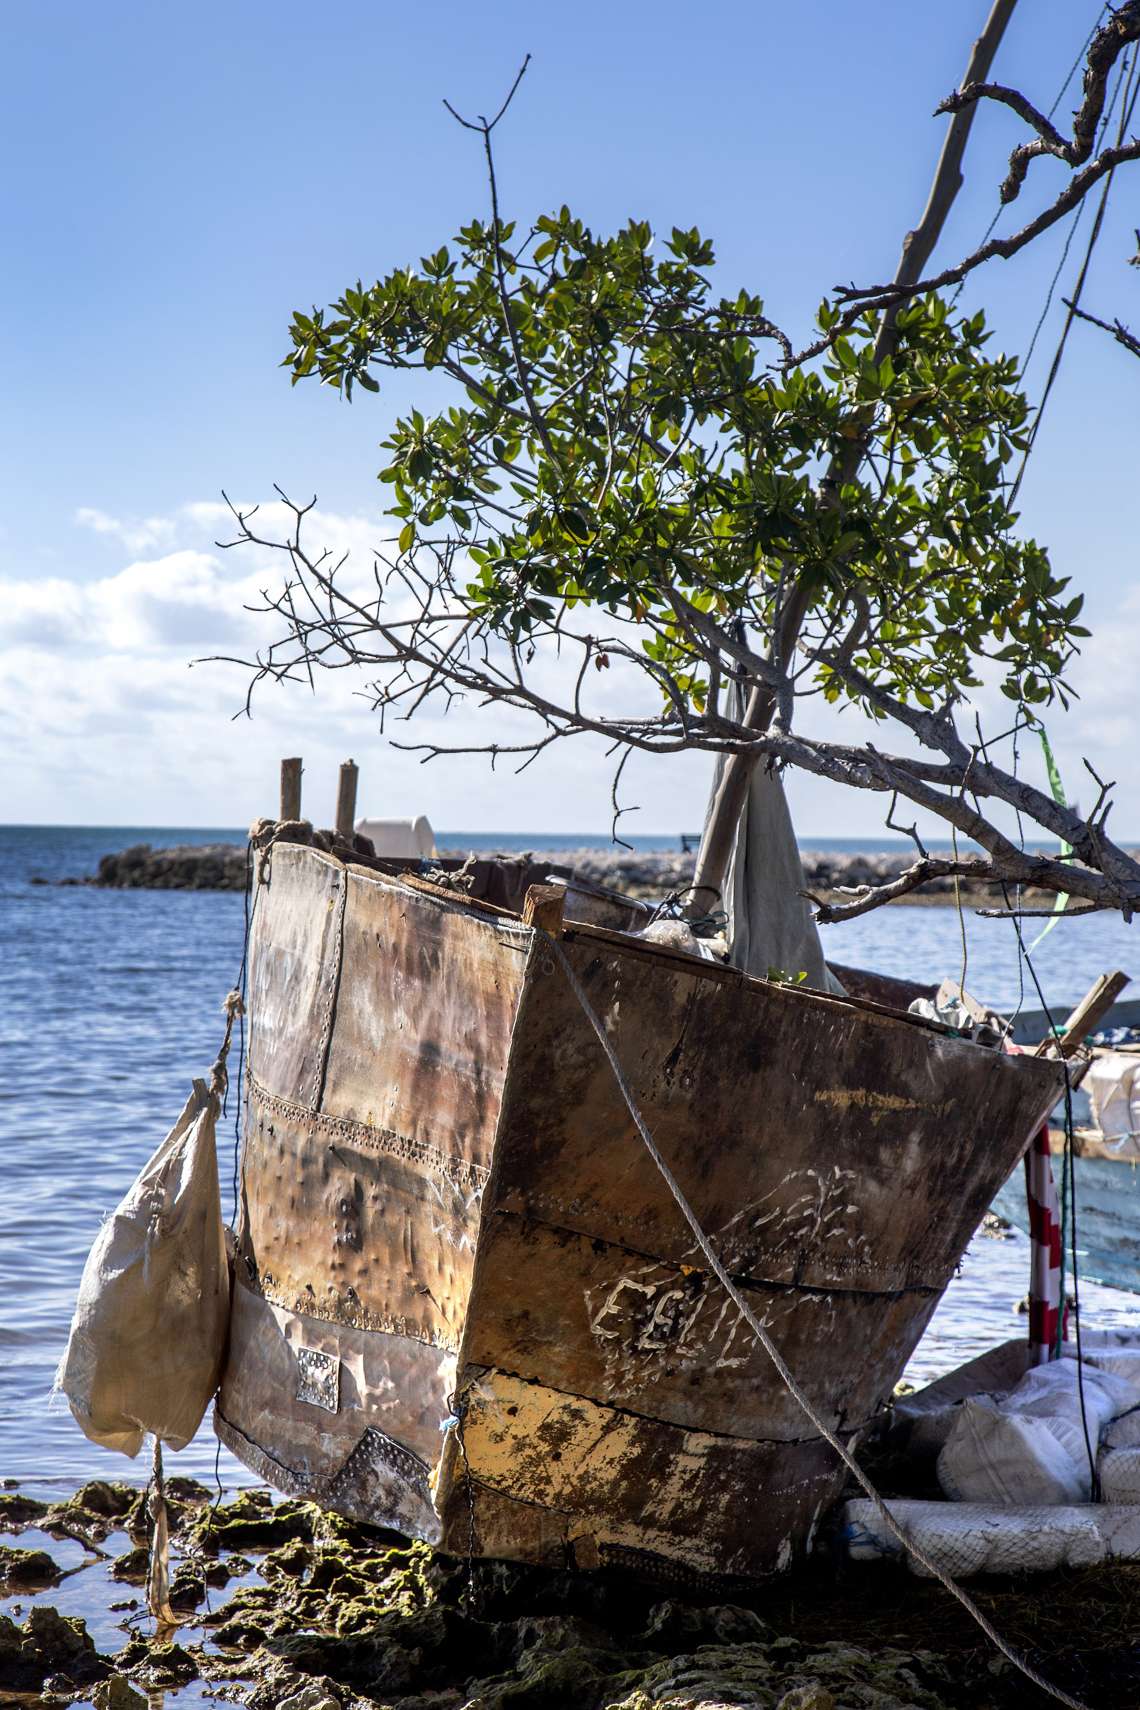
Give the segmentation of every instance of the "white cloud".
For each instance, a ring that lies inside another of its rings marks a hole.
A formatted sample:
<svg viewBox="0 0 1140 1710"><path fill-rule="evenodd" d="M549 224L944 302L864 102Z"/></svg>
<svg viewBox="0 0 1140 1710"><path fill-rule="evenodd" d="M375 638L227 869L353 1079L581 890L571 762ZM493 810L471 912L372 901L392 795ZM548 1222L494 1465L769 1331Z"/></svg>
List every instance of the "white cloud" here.
<svg viewBox="0 0 1140 1710"><path fill-rule="evenodd" d="M240 717L249 678L239 667L191 663L213 653L251 658L276 633L272 622L243 609L280 584L288 561L264 550L221 551L213 542L232 536L232 517L220 502L187 503L169 517L127 522L87 508L81 525L123 545L126 562L110 576L0 579L0 732L7 758L5 813L11 820L236 825L274 806L278 757L297 752L306 758L306 810L326 824L331 815L337 764L351 754L362 763L361 806L382 815L427 812L439 828L601 832L610 826L613 761L593 739L575 739L551 750L520 776L505 755L493 771L482 756L444 757L424 766L383 739L358 675L322 672L314 694L304 685L261 685L251 721ZM1135 746L1135 661L1140 654L1139 586L1094 636L1071 676L1082 696L1070 714L1046 713L1050 735L1068 790L1091 802L1092 784L1080 761L1085 752L1102 773L1119 779L1117 833L1140 832L1140 758ZM677 832L699 827L712 766L710 756L635 757L625 769L621 798L642 810L624 822L625 829ZM887 798L850 792L795 774L787 781L795 818L804 835L872 835L883 828ZM459 702L445 718L441 709L423 708L411 726L388 720L388 739L515 744L535 734L526 716ZM388 531L383 518L316 512L310 520L310 544L350 558L362 586L371 580L372 548ZM885 747L905 746L849 710L836 726L834 712L815 700L802 712L803 729L857 743L870 733ZM619 669L588 675L597 710L617 711L627 704ZM256 521L269 538L278 538L291 520L283 505L263 506ZM980 696L986 730L997 730L1010 708L997 693ZM553 661L540 661L539 682L554 689L565 675ZM1040 753L1023 743L1024 764L1043 782ZM147 554L134 543L145 535L157 549Z"/></svg>
<svg viewBox="0 0 1140 1710"><path fill-rule="evenodd" d="M175 537L176 525L173 519L161 517L128 520L120 519L94 507L79 507L74 518L79 525L101 535L109 536L122 542L130 551L139 552L168 543Z"/></svg>

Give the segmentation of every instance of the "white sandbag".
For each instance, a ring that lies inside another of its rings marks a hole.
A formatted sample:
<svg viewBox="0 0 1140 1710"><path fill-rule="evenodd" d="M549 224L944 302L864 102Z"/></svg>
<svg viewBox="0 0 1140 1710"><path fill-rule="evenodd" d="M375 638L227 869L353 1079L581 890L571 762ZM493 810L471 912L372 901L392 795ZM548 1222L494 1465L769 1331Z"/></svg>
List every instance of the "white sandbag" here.
<svg viewBox="0 0 1140 1710"><path fill-rule="evenodd" d="M1098 1471L1101 1499L1106 1503L1140 1506L1140 1445L1122 1447L1105 1447L1098 1456Z"/></svg>
<svg viewBox="0 0 1140 1710"><path fill-rule="evenodd" d="M1106 1374L1127 1386L1128 1407L1140 1406L1140 1349L1134 1346L1116 1348L1084 1348L1084 1363L1087 1369L1090 1365L1099 1374Z"/></svg>
<svg viewBox="0 0 1140 1710"><path fill-rule="evenodd" d="M1140 1560L1140 1507L1097 1505L1032 1506L1016 1507L991 1504L896 1500L886 1506L905 1534L943 1571L958 1579L981 1573L1003 1574L1093 1565L1107 1560ZM853 1560L898 1559L906 1552L869 1499L847 1501L844 1516L848 1551ZM929 1577L929 1571L908 1555L910 1569L919 1577Z"/></svg>
<svg viewBox="0 0 1140 1710"><path fill-rule="evenodd" d="M980 1399L964 1401L937 1461L937 1478L944 1495L953 1503L989 1502L1013 1505L1041 1505L1087 1501L1091 1492L1091 1477L1087 1463L1083 1472L1067 1448L1052 1431L1048 1420L1003 1411L1001 1404Z"/></svg>
<svg viewBox="0 0 1140 1710"><path fill-rule="evenodd" d="M1007 1397L999 1401L981 1399L965 1402L938 1458L937 1473L942 1491L953 1501L1043 1505L1090 1501L1092 1490L1089 1446L1094 1455L1108 1421L1133 1404L1133 1388L1128 1379L1077 1362L1065 1359L1030 1369Z"/></svg>
<svg viewBox="0 0 1140 1710"><path fill-rule="evenodd" d="M57 1378L78 1423L90 1440L133 1457L149 1431L178 1450L191 1441L218 1386L225 1349L229 1309L229 1276L216 1161L215 1128L221 1100L203 1081L198 1081L177 1122L98 1233L84 1269L68 1344ZM224 1084L224 1053L215 1070L215 1084Z"/></svg>

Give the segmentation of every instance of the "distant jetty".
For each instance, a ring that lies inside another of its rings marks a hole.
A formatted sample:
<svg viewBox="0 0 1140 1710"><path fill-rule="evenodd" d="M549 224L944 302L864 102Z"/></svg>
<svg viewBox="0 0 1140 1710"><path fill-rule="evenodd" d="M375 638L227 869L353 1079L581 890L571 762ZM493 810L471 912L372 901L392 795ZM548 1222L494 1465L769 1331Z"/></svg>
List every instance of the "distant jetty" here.
<svg viewBox="0 0 1140 1710"><path fill-rule="evenodd" d="M247 881L247 854L245 845L217 844L183 845L157 849L148 844L141 844L101 857L95 875L82 879L64 880L65 884L87 884L103 888L126 889L199 890L244 891Z"/></svg>
<svg viewBox="0 0 1140 1710"><path fill-rule="evenodd" d="M143 843L102 857L95 875L85 879L63 881L117 889L202 890L243 891L247 881L247 856L245 846L225 844L183 845L160 849ZM583 878L640 898L661 898L690 885L695 864L693 852L585 848L544 851L536 846L535 855L549 854L552 868L572 870ZM895 877L915 860L914 852L845 853L804 848L801 852L807 890L822 899L832 897L837 889L879 884ZM939 878L898 900L910 905L953 904L955 893L953 878ZM974 905L1002 901L999 886L962 882L962 899ZM441 849L441 858L466 856L467 849ZM1039 905L1050 899L1036 893L1025 894Z"/></svg>

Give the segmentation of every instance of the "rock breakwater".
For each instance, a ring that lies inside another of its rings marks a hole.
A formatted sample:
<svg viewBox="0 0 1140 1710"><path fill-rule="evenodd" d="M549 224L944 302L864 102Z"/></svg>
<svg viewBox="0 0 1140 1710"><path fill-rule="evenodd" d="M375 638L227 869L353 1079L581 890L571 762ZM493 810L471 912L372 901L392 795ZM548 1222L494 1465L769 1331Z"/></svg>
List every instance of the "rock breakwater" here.
<svg viewBox="0 0 1140 1710"><path fill-rule="evenodd" d="M95 876L63 882L126 889L244 890L247 880L246 847L239 845L215 844L156 848L144 843L102 857ZM546 852L538 844L530 853L538 859L549 852L551 869L573 871L582 878L637 898L659 900L692 884L695 856L687 852L584 848ZM842 890L891 881L914 862L913 851L843 853L805 848L801 851L807 893L829 901ZM954 904L955 881L948 877L935 879L898 901L911 905ZM962 881L961 899L971 906L1002 905L1002 893L999 885ZM1051 901L1047 893L1025 892L1025 903L1040 907ZM440 857L464 858L469 852L465 849L444 849Z"/></svg>

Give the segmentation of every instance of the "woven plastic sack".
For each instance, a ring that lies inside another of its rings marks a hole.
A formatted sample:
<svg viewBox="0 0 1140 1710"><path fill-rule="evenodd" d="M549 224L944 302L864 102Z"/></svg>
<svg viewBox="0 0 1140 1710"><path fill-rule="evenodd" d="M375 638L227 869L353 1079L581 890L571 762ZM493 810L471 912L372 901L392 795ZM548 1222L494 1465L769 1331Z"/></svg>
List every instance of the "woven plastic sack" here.
<svg viewBox="0 0 1140 1710"><path fill-rule="evenodd" d="M1107 1503L1140 1506L1140 1447L1104 1448L1098 1459L1098 1472L1100 1480L1102 1500Z"/></svg>
<svg viewBox="0 0 1140 1710"><path fill-rule="evenodd" d="M229 1274L216 1161L215 1126L221 1103L218 1094L198 1079L180 1117L99 1232L85 1265L68 1344L56 1381L88 1439L134 1457L148 1431L178 1450L193 1438L220 1380L229 1316ZM215 1070L214 1085L224 1085L224 1053Z"/></svg>
<svg viewBox="0 0 1140 1710"><path fill-rule="evenodd" d="M1083 1471L1044 1419L1005 1412L993 1403L969 1400L964 1403L937 1461L938 1482L945 1496L955 1503L984 1502L1024 1506L1088 1501L1091 1480L1087 1463Z"/></svg>
<svg viewBox="0 0 1140 1710"><path fill-rule="evenodd" d="M1113 1421L1104 1436L1105 1447L1109 1449L1126 1448L1140 1448L1140 1406L1122 1415Z"/></svg>
<svg viewBox="0 0 1140 1710"><path fill-rule="evenodd" d="M1090 1444L1094 1454L1105 1426L1116 1415L1133 1404L1134 1391L1129 1379L1082 1364L1080 1387L1076 1360L1062 1360L1031 1369L1008 1396L999 1402L966 1401L937 1461L938 1480L945 1494L954 1501L1035 1505L1088 1502L1091 1496Z"/></svg>

